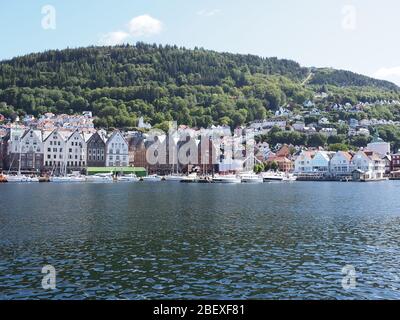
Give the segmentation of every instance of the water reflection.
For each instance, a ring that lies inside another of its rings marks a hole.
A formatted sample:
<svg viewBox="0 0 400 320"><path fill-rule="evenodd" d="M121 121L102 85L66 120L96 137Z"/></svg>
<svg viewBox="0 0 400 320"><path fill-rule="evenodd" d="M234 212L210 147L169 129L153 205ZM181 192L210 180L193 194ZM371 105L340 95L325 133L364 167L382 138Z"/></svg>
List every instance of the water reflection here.
<svg viewBox="0 0 400 320"><path fill-rule="evenodd" d="M0 251L0 298L7 299L42 298L69 299L133 299L186 298L228 299L237 298L270 299L347 299L400 298L399 241L398 182L367 184L307 183L221 186L217 185L142 184L89 185L0 185L0 222L1 226ZM57 268L57 290L49 292L41 289L41 268L49 263ZM342 288L342 268L349 263L357 269L357 288L348 292Z"/></svg>

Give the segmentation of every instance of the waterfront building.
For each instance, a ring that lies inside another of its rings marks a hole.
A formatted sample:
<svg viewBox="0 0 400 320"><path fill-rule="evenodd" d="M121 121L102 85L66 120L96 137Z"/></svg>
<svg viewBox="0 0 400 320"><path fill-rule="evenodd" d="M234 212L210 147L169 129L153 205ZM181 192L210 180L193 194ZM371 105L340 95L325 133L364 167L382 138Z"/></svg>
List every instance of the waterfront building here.
<svg viewBox="0 0 400 320"><path fill-rule="evenodd" d="M282 172L292 172L294 168L293 162L285 156L280 156L277 154L275 155L271 154L266 160L266 164L270 165L275 162L278 166L278 170Z"/></svg>
<svg viewBox="0 0 400 320"><path fill-rule="evenodd" d="M218 151L215 146L210 136L201 135L198 145L198 161L200 168L199 173L203 175L213 174L217 169L216 162L217 164Z"/></svg>
<svg viewBox="0 0 400 320"><path fill-rule="evenodd" d="M106 167L106 145L107 137L99 131L90 136L90 138L86 141L87 147L87 158L86 162L88 167Z"/></svg>
<svg viewBox="0 0 400 320"><path fill-rule="evenodd" d="M38 172L42 171L44 156L44 147L42 134L41 130L28 129L21 138L21 157L20 155L21 163L21 171Z"/></svg>
<svg viewBox="0 0 400 320"><path fill-rule="evenodd" d="M295 172L298 173L312 173L313 169L312 163L312 159L315 154L315 152L311 151L302 151L300 155L296 158L295 163Z"/></svg>
<svg viewBox="0 0 400 320"><path fill-rule="evenodd" d="M11 171L17 171L20 167L21 138L25 132L25 127L21 126L12 126L8 131L6 135L3 139L4 146L3 153L4 164L4 168Z"/></svg>
<svg viewBox="0 0 400 320"><path fill-rule="evenodd" d="M333 156L330 161L330 174L335 177L346 176L352 175L351 174L352 170L351 166L352 156L349 152L341 151L337 151Z"/></svg>
<svg viewBox="0 0 400 320"><path fill-rule="evenodd" d="M318 151L314 156L311 161L311 163L312 171L315 172L327 174L329 172L330 162L330 155L328 152L324 151Z"/></svg>
<svg viewBox="0 0 400 320"><path fill-rule="evenodd" d="M119 130L115 130L108 139L106 143L106 167L127 167L129 163L128 143Z"/></svg>
<svg viewBox="0 0 400 320"><path fill-rule="evenodd" d="M48 131L43 133L44 141L44 168L54 173L59 174L65 169L67 158L66 143L72 132L58 129L49 132Z"/></svg>
<svg viewBox="0 0 400 320"><path fill-rule="evenodd" d="M68 138L66 142L66 165L67 169L74 171L79 171L83 170L86 166L87 152L87 145L83 135L76 129Z"/></svg>
<svg viewBox="0 0 400 320"><path fill-rule="evenodd" d="M358 151L353 157L351 162L351 166L353 171L353 177L356 172L356 176L355 180L380 180L384 178L386 165L385 162L380 155L374 152L370 151Z"/></svg>
<svg viewBox="0 0 400 320"><path fill-rule="evenodd" d="M400 152L397 153L392 155L391 160L391 171L393 172L400 171Z"/></svg>
<svg viewBox="0 0 400 320"><path fill-rule="evenodd" d="M148 168L148 164L146 158L146 152L145 139L143 135L139 135L141 136L136 136L128 138L129 150L129 165L136 167L139 167Z"/></svg>

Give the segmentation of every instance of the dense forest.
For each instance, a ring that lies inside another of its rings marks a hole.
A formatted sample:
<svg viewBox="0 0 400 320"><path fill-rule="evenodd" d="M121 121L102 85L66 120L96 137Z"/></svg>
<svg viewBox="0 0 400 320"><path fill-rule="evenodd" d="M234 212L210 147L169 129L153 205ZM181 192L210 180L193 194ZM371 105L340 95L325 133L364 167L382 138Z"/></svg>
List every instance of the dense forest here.
<svg viewBox="0 0 400 320"><path fill-rule="evenodd" d="M0 62L0 113L8 117L27 114L39 115L46 112L65 113L74 113L86 110L93 111L97 118L96 123L98 127L135 127L140 116L153 125L163 127L167 121L176 120L180 124L202 127L218 124L225 124L233 127L268 116L280 106L289 104L294 108L299 107L318 92L329 93L328 103L341 103L363 101L375 101L379 99L400 99L400 89L392 83L373 79L345 71L329 69L304 68L294 61L226 53L220 53L199 48L191 50L174 46L163 46L138 43L113 47L94 47L48 51L43 53L32 54Z"/></svg>

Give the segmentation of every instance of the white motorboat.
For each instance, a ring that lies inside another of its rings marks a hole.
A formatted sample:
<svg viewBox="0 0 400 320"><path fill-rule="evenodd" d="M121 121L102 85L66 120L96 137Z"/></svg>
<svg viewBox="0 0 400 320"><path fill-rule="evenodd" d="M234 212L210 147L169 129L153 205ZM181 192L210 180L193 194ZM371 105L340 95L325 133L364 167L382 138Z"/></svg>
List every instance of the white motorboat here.
<svg viewBox="0 0 400 320"><path fill-rule="evenodd" d="M184 177L179 175L174 175L174 174L172 175L164 176L163 179L168 182L181 182Z"/></svg>
<svg viewBox="0 0 400 320"><path fill-rule="evenodd" d="M218 175L213 178L213 182L215 183L230 184L240 184L241 182L241 180L239 176L233 175Z"/></svg>
<svg viewBox="0 0 400 320"><path fill-rule="evenodd" d="M248 173L244 173L240 174L241 182L244 183L255 184L259 183L263 183L264 182L263 177L260 176L253 172L246 172Z"/></svg>
<svg viewBox="0 0 400 320"><path fill-rule="evenodd" d="M162 178L160 176L156 175L148 175L150 176L143 177L141 180L145 182L158 182L162 181Z"/></svg>
<svg viewBox="0 0 400 320"><path fill-rule="evenodd" d="M283 182L296 181L297 178L293 175L288 173L280 172L269 171L262 174L263 180L266 182L270 181L271 182Z"/></svg>
<svg viewBox="0 0 400 320"><path fill-rule="evenodd" d="M117 177L117 182L138 182L139 180L139 178L134 174L130 174L128 175L124 175Z"/></svg>
<svg viewBox="0 0 400 320"><path fill-rule="evenodd" d="M186 176L181 179L182 184L183 183L195 183L199 181L199 177L198 177L197 173L193 173Z"/></svg>
<svg viewBox="0 0 400 320"><path fill-rule="evenodd" d="M77 175L68 175L64 176L54 176L50 177L50 182L57 183L79 183L86 182L86 178L85 176Z"/></svg>
<svg viewBox="0 0 400 320"><path fill-rule="evenodd" d="M86 180L87 182L96 183L111 183L114 181L113 178L113 174L111 173L101 173L93 175L87 176L86 175Z"/></svg>
<svg viewBox="0 0 400 320"><path fill-rule="evenodd" d="M22 183L35 182L39 182L39 179L19 174L17 175L5 175L5 179L10 183Z"/></svg>

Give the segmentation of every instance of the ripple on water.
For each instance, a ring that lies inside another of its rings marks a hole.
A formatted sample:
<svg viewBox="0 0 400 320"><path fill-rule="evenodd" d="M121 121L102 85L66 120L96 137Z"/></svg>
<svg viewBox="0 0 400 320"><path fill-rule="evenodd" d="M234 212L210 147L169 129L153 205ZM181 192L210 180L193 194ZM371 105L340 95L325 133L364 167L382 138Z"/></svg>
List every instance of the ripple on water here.
<svg viewBox="0 0 400 320"><path fill-rule="evenodd" d="M160 299L165 298L230 299L241 298L266 299L400 299L400 273L398 267L400 260L400 214L396 200L399 184L391 181L388 188L386 184L317 184L298 183L288 185L272 184L257 186L240 185L226 190L223 186L211 185L186 187L163 184L151 186L145 184L102 186L21 186L0 186L0 220L2 224L0 244L0 299ZM57 269L57 290L48 292L41 288L41 268L49 263ZM357 272L357 288L348 292L342 288L342 267L353 264ZM22 192L21 187L25 190L24 201L16 202L5 201ZM348 195L356 188L358 197Z"/></svg>

